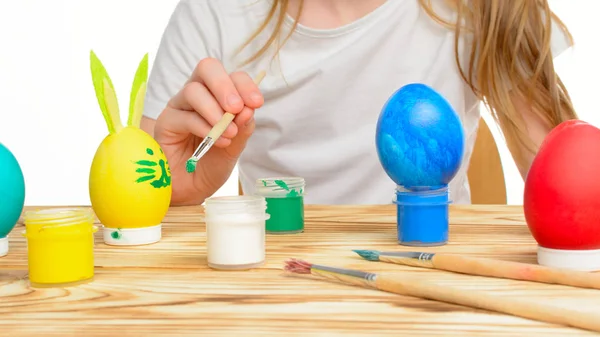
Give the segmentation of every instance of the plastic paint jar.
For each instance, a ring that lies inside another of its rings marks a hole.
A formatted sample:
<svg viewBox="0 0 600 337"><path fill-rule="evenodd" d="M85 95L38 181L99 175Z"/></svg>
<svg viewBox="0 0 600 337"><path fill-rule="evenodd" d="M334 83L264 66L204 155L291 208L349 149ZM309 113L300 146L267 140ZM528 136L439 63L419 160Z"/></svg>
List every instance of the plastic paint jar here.
<svg viewBox="0 0 600 337"><path fill-rule="evenodd" d="M438 246L446 244L448 240L449 222L449 195L447 185L437 189L408 190L399 185L396 190L396 195L394 202L397 206L397 235L399 244L407 246Z"/></svg>
<svg viewBox="0 0 600 337"><path fill-rule="evenodd" d="M266 223L266 231L271 234L287 234L300 233L304 231L304 204L305 182L303 178L297 177L284 177L282 178L272 178L258 179L256 182L256 194L265 197L267 204L267 212L271 217Z"/></svg>
<svg viewBox="0 0 600 337"><path fill-rule="evenodd" d="M265 221L270 217L266 213L266 202L264 198L259 196L229 196L227 197L215 197L206 199L205 206L206 238L208 266L214 269L227 270L242 270L260 267L265 262Z"/></svg>
<svg viewBox="0 0 600 337"><path fill-rule="evenodd" d="M32 287L63 287L76 285L89 282L94 278L94 234L98 229L94 224L94 216L90 209L72 209L53 209L25 212L24 220L26 228L22 233L27 240L29 279Z"/></svg>

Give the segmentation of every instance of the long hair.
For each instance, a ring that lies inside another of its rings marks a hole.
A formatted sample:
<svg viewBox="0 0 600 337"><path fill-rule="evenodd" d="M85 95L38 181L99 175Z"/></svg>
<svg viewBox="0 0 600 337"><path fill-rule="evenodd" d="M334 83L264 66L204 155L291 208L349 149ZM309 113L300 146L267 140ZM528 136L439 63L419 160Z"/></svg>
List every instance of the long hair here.
<svg viewBox="0 0 600 337"><path fill-rule="evenodd" d="M455 31L455 56L462 78L489 110L503 132L507 145L519 167L528 156L519 149L523 148L532 154L538 150L530 138L521 113L515 105L516 100L523 103L551 128L566 120L577 118L569 95L564 85L555 71L551 51L551 34L553 22L567 37L572 45L574 40L564 23L551 11L547 0L447 0L446 4L452 7L457 15L457 22L450 22L435 13L431 0L419 0L421 7L433 20L446 27ZM242 49L269 27L271 21L275 20L274 28L264 45L246 60L245 64L252 62L264 55L271 47L275 46L275 56L292 34L296 26L302 11L303 0L300 1L293 27L280 44L283 31L283 25L289 6L289 0L274 0L265 20L240 49ZM459 42L463 36L469 36L470 50L468 65L463 67L459 58Z"/></svg>

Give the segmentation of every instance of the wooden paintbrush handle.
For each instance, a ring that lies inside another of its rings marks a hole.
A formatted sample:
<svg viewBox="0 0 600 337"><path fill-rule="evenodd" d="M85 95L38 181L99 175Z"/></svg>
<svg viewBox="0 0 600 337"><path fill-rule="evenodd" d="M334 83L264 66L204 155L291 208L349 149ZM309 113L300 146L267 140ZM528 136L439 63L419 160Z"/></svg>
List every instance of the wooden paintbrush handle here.
<svg viewBox="0 0 600 337"><path fill-rule="evenodd" d="M600 332L600 315L587 313L558 307L547 306L542 303L511 298L510 296L491 295L484 292L457 289L438 285L411 278L394 278L380 273L375 281L376 287L381 290L392 293L433 300L501 313L550 323L559 324Z"/></svg>
<svg viewBox="0 0 600 337"><path fill-rule="evenodd" d="M585 288L600 289L600 274L550 268L538 265L507 261L491 259L468 257L456 255L444 254L435 254L432 259L432 263L435 269L473 275L531 281L543 283L556 284Z"/></svg>
<svg viewBox="0 0 600 337"><path fill-rule="evenodd" d="M226 112L221 118L213 127L206 136L209 137L216 141L222 134L226 129L234 118L235 117L232 113Z"/></svg>

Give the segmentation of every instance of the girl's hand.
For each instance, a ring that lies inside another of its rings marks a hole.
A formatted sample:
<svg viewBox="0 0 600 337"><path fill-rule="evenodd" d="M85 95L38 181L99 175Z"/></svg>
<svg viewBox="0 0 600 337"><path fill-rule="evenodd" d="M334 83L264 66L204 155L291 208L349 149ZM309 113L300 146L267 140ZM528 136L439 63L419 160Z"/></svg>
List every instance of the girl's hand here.
<svg viewBox="0 0 600 337"><path fill-rule="evenodd" d="M263 103L263 97L257 86L249 75L243 72L227 73L221 63L217 59L208 58L201 60L184 86L168 103L165 109L158 118L154 130L154 137L163 149L170 165L173 185L172 205L198 204L216 192L228 179L238 159L254 129L254 109L261 107ZM226 111L236 115L233 121L211 148L198 162L195 173L187 173L186 163L202 140Z"/></svg>

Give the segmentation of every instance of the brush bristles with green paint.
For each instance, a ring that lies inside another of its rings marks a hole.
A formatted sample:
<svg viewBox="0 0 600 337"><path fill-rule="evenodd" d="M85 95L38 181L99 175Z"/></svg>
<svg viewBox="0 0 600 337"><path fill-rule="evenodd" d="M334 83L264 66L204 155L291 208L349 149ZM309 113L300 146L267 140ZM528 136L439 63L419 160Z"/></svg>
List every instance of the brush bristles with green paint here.
<svg viewBox="0 0 600 337"><path fill-rule="evenodd" d="M467 257L458 255L420 252L380 252L376 250L353 250L361 257L369 261L378 261L402 265L441 270L471 275L520 280L543 283L564 285L583 288L600 289L600 274L568 270L564 270L537 265L508 261L484 258Z"/></svg>
<svg viewBox="0 0 600 337"><path fill-rule="evenodd" d="M227 111L219 121L209 132L198 147L191 158L186 162L186 169L189 174L195 171L197 163L202 156L204 156L229 125L235 116Z"/></svg>
<svg viewBox="0 0 600 337"><path fill-rule="evenodd" d="M207 135L199 145L193 155L188 160L186 163L186 169L188 173L193 173L195 170L199 159L203 157L227 128L234 118L235 117L232 113L226 112L223 116L219 121L210 131ZM258 86L265 76L267 72L261 71L254 80L255 84Z"/></svg>

